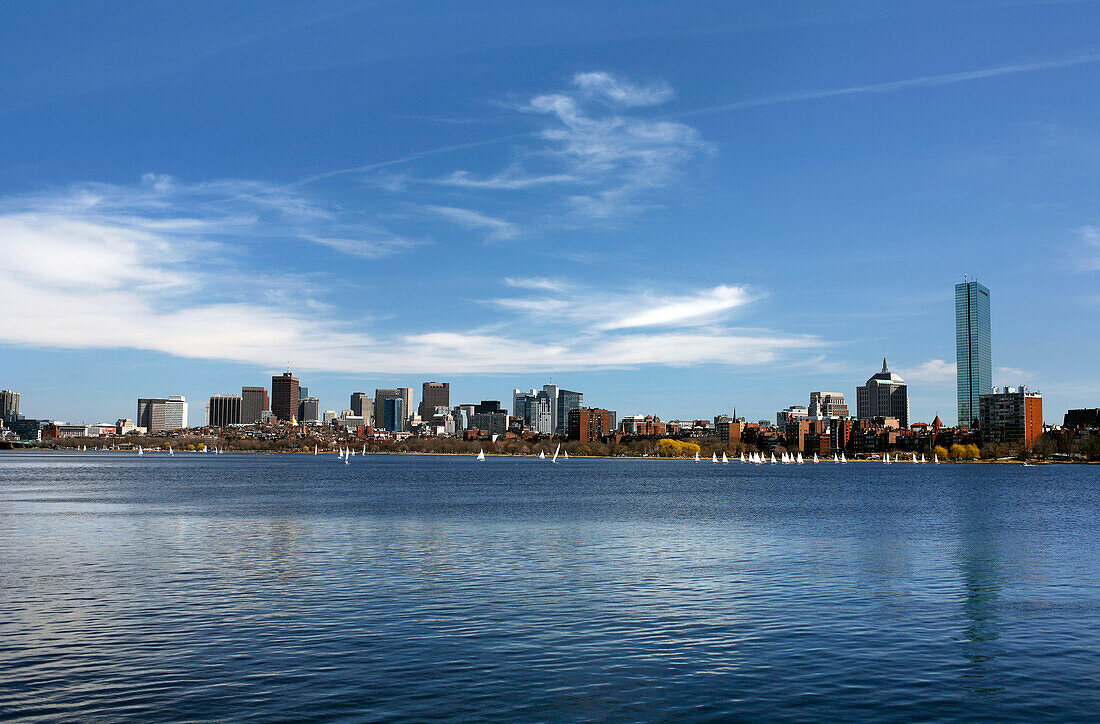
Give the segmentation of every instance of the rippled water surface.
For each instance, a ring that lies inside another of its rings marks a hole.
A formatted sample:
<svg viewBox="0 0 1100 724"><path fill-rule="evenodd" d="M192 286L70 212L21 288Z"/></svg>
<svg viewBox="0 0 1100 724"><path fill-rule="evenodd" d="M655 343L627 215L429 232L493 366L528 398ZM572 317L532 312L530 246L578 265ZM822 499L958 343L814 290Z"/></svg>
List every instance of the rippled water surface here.
<svg viewBox="0 0 1100 724"><path fill-rule="evenodd" d="M1100 468L878 464L766 466L659 461L492 459L480 464L467 457L365 456L341 465L333 456L64 453L0 453L0 718L83 721L676 720L1068 720L1097 717L1100 707Z"/></svg>

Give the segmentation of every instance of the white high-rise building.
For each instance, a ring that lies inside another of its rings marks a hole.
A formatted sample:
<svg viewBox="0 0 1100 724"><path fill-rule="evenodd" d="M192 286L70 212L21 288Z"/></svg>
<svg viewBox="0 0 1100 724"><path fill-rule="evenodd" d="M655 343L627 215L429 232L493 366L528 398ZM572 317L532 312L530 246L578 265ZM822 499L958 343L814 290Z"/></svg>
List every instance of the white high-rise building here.
<svg viewBox="0 0 1100 724"><path fill-rule="evenodd" d="M188 405L184 396L172 395L164 402L156 405L153 412L154 422L152 431L159 430L172 430L188 428Z"/></svg>

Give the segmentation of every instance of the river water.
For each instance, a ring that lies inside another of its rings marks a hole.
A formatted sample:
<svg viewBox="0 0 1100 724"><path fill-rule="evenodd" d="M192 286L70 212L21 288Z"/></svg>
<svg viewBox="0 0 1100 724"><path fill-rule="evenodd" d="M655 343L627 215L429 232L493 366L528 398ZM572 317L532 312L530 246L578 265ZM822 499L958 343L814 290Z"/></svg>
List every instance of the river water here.
<svg viewBox="0 0 1100 724"><path fill-rule="evenodd" d="M526 721L772 720L1094 720L1100 711L1100 467L897 464L748 465L649 460L570 460L556 464L537 459L358 455L346 466L332 456L0 452L0 718L34 721Z"/></svg>

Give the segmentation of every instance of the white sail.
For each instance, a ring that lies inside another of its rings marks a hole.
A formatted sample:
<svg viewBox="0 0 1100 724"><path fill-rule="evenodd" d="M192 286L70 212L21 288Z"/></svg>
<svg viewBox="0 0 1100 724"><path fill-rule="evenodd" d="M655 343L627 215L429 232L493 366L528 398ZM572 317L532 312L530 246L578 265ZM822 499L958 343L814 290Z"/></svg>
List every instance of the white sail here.
<svg viewBox="0 0 1100 724"><path fill-rule="evenodd" d="M365 449L365 444L363 444L361 452L362 455L365 455L366 450Z"/></svg>
<svg viewBox="0 0 1100 724"><path fill-rule="evenodd" d="M552 459L552 462L556 463L559 454L560 448L560 443L558 443L558 444Z"/></svg>
<svg viewBox="0 0 1100 724"><path fill-rule="evenodd" d="M539 459L545 459L545 452L540 450L539 456Z"/></svg>
<svg viewBox="0 0 1100 724"><path fill-rule="evenodd" d="M884 464L889 464L890 460L888 454L884 453L883 456L883 460Z"/></svg>
<svg viewBox="0 0 1100 724"><path fill-rule="evenodd" d="M175 455L174 454L174 452L171 446L169 446L168 453L171 456Z"/></svg>
<svg viewBox="0 0 1100 724"><path fill-rule="evenodd" d="M498 435L499 434L493 434L491 437L491 442L495 443L497 441Z"/></svg>
<svg viewBox="0 0 1100 724"><path fill-rule="evenodd" d="M718 463L718 459L716 453L712 451L712 463Z"/></svg>
<svg viewBox="0 0 1100 724"><path fill-rule="evenodd" d="M318 447L315 443L315 445L313 453L314 455L318 455Z"/></svg>
<svg viewBox="0 0 1100 724"><path fill-rule="evenodd" d="M723 452L722 459L722 463L724 464L728 464L729 460L725 452Z"/></svg>
<svg viewBox="0 0 1100 724"><path fill-rule="evenodd" d="M564 459L568 460L569 458L568 453L567 451L563 451L563 455Z"/></svg>
<svg viewBox="0 0 1100 724"><path fill-rule="evenodd" d="M927 462L924 454L922 453L920 461L921 463L925 463Z"/></svg>
<svg viewBox="0 0 1100 724"><path fill-rule="evenodd" d="M814 453L813 459L813 463L816 464L820 463L819 462L819 458L817 454L818 453Z"/></svg>
<svg viewBox="0 0 1100 724"><path fill-rule="evenodd" d="M143 450L142 446L139 445L138 448L137 453L139 456L143 455Z"/></svg>
<svg viewBox="0 0 1100 724"><path fill-rule="evenodd" d="M476 459L479 461L484 461L485 459L485 455L483 451L484 450L479 450L479 452Z"/></svg>
<svg viewBox="0 0 1100 724"><path fill-rule="evenodd" d="M700 457L698 452L697 451L694 455L694 460L695 462L699 462L700 461Z"/></svg>
<svg viewBox="0 0 1100 724"><path fill-rule="evenodd" d="M845 454L842 452L840 456L840 461L841 463L845 463L847 462Z"/></svg>
<svg viewBox="0 0 1100 724"><path fill-rule="evenodd" d="M833 462L835 463L839 462L839 459L836 453L834 453L834 458Z"/></svg>
<svg viewBox="0 0 1100 724"><path fill-rule="evenodd" d="M773 452L771 455L770 463L775 464L777 461Z"/></svg>
<svg viewBox="0 0 1100 724"><path fill-rule="evenodd" d="M939 464L938 455L939 454L934 453L934 464Z"/></svg>
<svg viewBox="0 0 1100 724"><path fill-rule="evenodd" d="M746 458L744 453L743 450L740 454L740 457L739 462L743 463L746 462Z"/></svg>
<svg viewBox="0 0 1100 724"><path fill-rule="evenodd" d="M918 463L915 452L912 455L912 462L914 463Z"/></svg>

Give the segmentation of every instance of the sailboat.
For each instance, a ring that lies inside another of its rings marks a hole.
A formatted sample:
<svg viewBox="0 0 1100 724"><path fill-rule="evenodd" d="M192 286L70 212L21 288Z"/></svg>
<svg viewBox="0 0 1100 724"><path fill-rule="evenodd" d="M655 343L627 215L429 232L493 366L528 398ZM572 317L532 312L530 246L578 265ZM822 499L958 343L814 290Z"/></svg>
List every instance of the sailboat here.
<svg viewBox="0 0 1100 724"><path fill-rule="evenodd" d="M717 464L718 460L717 456L715 452L712 452L712 458L711 462Z"/></svg>
<svg viewBox="0 0 1100 724"><path fill-rule="evenodd" d="M846 457L844 453L842 452L840 456L840 461L842 464L847 463Z"/></svg>
<svg viewBox="0 0 1100 724"><path fill-rule="evenodd" d="M365 455L366 450L365 449L365 444L363 444L362 449L360 454L363 455Z"/></svg>
<svg viewBox="0 0 1100 724"><path fill-rule="evenodd" d="M315 456L318 455L318 446L315 444L313 453Z"/></svg>
<svg viewBox="0 0 1100 724"><path fill-rule="evenodd" d="M912 455L912 462L914 463L918 463L915 452Z"/></svg>
<svg viewBox="0 0 1100 724"><path fill-rule="evenodd" d="M722 458L721 462L724 464L728 464L729 460L725 452L723 452Z"/></svg>
<svg viewBox="0 0 1100 724"><path fill-rule="evenodd" d="M835 463L839 462L839 459L836 453L834 453L834 458L833 462Z"/></svg>
<svg viewBox="0 0 1100 724"><path fill-rule="evenodd" d="M567 451L563 451L563 456L565 460L568 460L569 458L568 453Z"/></svg>
<svg viewBox="0 0 1100 724"><path fill-rule="evenodd" d="M934 453L934 464L939 464L938 455L939 454Z"/></svg>
<svg viewBox="0 0 1100 724"><path fill-rule="evenodd" d="M924 454L922 453L920 461L920 463L925 463L927 462Z"/></svg>
<svg viewBox="0 0 1100 724"><path fill-rule="evenodd" d="M556 463L559 454L560 448L560 443L558 444L551 462Z"/></svg>
<svg viewBox="0 0 1100 724"><path fill-rule="evenodd" d="M777 461L774 454L772 452L770 461L772 464L776 464Z"/></svg>
<svg viewBox="0 0 1100 724"><path fill-rule="evenodd" d="M539 459L545 459L545 452L540 450L539 456Z"/></svg>
<svg viewBox="0 0 1100 724"><path fill-rule="evenodd" d="M694 460L695 462L699 462L700 461L700 457L698 452L696 452L694 456Z"/></svg>
<svg viewBox="0 0 1100 724"><path fill-rule="evenodd" d="M169 446L168 452L169 456L173 456L174 454L174 452L171 446Z"/></svg>
<svg viewBox="0 0 1100 724"><path fill-rule="evenodd" d="M745 452L741 452L739 462L743 463L746 462L746 457L744 453Z"/></svg>
<svg viewBox="0 0 1100 724"><path fill-rule="evenodd" d="M890 459L888 453L884 453L883 456L883 460L884 464L888 464L890 463Z"/></svg>
<svg viewBox="0 0 1100 724"><path fill-rule="evenodd" d="M144 454L142 446L139 445L138 447L137 454L140 456Z"/></svg>
<svg viewBox="0 0 1100 724"><path fill-rule="evenodd" d="M815 452L813 456L813 464L819 464L819 458L817 453Z"/></svg>
<svg viewBox="0 0 1100 724"><path fill-rule="evenodd" d="M481 461L485 461L485 455L483 451L484 450L479 450L479 452L476 458L476 460Z"/></svg>

